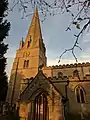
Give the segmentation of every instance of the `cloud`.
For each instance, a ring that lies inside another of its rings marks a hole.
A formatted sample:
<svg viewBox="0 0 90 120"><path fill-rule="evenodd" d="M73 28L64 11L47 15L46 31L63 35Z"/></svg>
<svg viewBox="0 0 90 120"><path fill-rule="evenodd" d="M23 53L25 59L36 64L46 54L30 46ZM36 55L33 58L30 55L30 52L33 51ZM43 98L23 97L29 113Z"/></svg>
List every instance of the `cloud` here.
<svg viewBox="0 0 90 120"><path fill-rule="evenodd" d="M58 65L68 64L72 64L76 63L75 59L62 59L60 63L58 63L58 59L53 59L55 60L48 59L47 62L47 66ZM90 60L90 54L88 58L89 59L85 59L84 55L83 57L82 55L82 59L78 59L78 63L89 62Z"/></svg>
<svg viewBox="0 0 90 120"><path fill-rule="evenodd" d="M61 59L61 61L62 62L58 63L58 59L52 59L54 60L48 59L47 61L47 65L50 66L54 65L58 65L62 64L60 65L65 64L70 64L73 63L71 64L75 63L75 60L73 59Z"/></svg>
<svg viewBox="0 0 90 120"><path fill-rule="evenodd" d="M88 47L85 49L84 50L80 56L80 59L90 61L90 48Z"/></svg>
<svg viewBox="0 0 90 120"><path fill-rule="evenodd" d="M90 33L86 33L88 34L84 35L83 39L83 43L87 43L90 42Z"/></svg>
<svg viewBox="0 0 90 120"><path fill-rule="evenodd" d="M84 52L80 57L81 59L86 60L90 60L90 52Z"/></svg>

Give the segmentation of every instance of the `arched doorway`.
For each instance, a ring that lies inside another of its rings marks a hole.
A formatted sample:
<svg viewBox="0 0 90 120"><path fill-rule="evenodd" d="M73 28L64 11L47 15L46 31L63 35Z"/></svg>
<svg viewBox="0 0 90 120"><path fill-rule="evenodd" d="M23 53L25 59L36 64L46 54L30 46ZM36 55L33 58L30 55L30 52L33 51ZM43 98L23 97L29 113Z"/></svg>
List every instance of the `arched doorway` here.
<svg viewBox="0 0 90 120"><path fill-rule="evenodd" d="M47 95L44 93L39 94L35 99L34 104L34 115L33 113L34 116L34 120L48 120L48 106Z"/></svg>

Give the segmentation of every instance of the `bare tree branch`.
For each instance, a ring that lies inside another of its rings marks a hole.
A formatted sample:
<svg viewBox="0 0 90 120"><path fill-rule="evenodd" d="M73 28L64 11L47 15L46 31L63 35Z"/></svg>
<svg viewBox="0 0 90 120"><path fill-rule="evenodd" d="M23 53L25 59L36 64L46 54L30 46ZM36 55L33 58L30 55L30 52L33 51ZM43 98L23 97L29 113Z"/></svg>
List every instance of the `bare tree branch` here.
<svg viewBox="0 0 90 120"><path fill-rule="evenodd" d="M80 36L83 32L88 26L90 23L90 18L89 21L85 24L81 30L78 35L75 35L76 39L76 40L72 48L68 49L64 49L66 50L60 55L58 63L59 63L62 57L66 52L71 51L73 56L74 56L74 57L77 63L78 61L78 60L74 52L74 50L77 46L80 50L83 50L79 47L81 46L78 46L78 41Z"/></svg>

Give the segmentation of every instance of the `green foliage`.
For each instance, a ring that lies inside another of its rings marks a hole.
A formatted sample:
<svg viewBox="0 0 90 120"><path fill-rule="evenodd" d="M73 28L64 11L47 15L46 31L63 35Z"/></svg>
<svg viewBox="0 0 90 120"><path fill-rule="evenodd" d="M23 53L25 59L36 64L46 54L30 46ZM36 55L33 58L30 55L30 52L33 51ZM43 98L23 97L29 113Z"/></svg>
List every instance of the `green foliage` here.
<svg viewBox="0 0 90 120"><path fill-rule="evenodd" d="M14 112L10 111L7 118L9 118L6 120L19 120L19 116L16 111Z"/></svg>
<svg viewBox="0 0 90 120"><path fill-rule="evenodd" d="M75 28L80 29L80 24L77 22L73 22L73 24L77 27ZM79 19L80 21L80 18Z"/></svg>
<svg viewBox="0 0 90 120"><path fill-rule="evenodd" d="M0 120L20 120L19 115L11 111L10 112L9 110L7 115L4 115L0 116Z"/></svg>
<svg viewBox="0 0 90 120"><path fill-rule="evenodd" d="M10 23L8 22L7 21L5 17L7 16L8 4L8 0L0 0L0 101L5 101L7 90L8 85L6 71L5 73L6 62L5 53L7 52L8 46L8 45L4 43L4 38L5 40L8 35L8 32L10 28Z"/></svg>
<svg viewBox="0 0 90 120"><path fill-rule="evenodd" d="M80 24L76 24L76 28L79 29L80 29Z"/></svg>

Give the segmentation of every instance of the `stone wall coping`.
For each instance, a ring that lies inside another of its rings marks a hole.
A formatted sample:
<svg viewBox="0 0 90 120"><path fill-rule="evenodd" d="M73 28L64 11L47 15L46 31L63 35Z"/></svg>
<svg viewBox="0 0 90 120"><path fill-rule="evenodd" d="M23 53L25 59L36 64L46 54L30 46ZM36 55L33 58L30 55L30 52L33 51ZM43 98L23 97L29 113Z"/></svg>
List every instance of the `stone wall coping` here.
<svg viewBox="0 0 90 120"><path fill-rule="evenodd" d="M55 65L51 66L51 67L55 69L58 69L69 68L82 67L86 67L90 66L90 63L88 62L85 63L84 61L83 63L79 63L69 64L57 65L53 66ZM50 66L49 65L49 67L50 67Z"/></svg>

